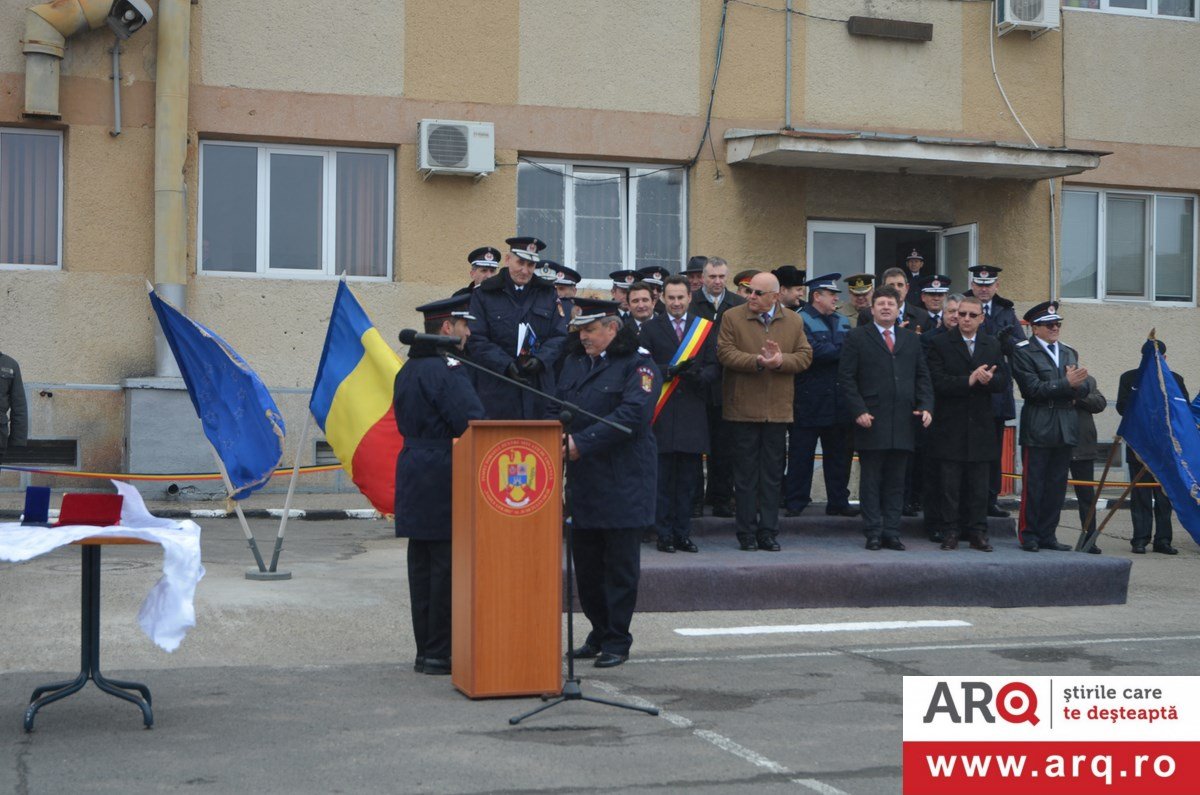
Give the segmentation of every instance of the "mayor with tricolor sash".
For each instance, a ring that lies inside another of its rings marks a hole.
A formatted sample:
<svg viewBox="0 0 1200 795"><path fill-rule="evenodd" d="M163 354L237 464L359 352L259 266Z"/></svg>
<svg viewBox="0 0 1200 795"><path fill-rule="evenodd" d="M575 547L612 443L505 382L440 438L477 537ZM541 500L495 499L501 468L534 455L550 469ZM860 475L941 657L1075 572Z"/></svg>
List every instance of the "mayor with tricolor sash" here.
<svg viewBox="0 0 1200 795"><path fill-rule="evenodd" d="M672 553L676 551L697 552L697 547L690 537L690 518L696 490L701 482L702 456L710 450L706 398L710 385L720 377L720 369L716 359L714 322L688 312L691 297L687 277L671 276L665 280L663 294L666 312L655 315L641 326L639 338L641 347L648 352L663 374L663 385L656 403L653 426L658 446L658 471L655 521L658 551Z"/></svg>

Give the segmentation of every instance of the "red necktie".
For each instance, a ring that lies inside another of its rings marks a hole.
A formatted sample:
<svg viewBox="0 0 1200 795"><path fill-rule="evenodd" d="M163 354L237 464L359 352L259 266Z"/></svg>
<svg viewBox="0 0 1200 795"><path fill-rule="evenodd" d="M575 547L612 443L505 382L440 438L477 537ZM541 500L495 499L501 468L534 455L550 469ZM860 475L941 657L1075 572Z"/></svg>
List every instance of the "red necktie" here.
<svg viewBox="0 0 1200 795"><path fill-rule="evenodd" d="M894 344L891 329L884 329L883 334L884 340L889 352L894 352Z"/></svg>

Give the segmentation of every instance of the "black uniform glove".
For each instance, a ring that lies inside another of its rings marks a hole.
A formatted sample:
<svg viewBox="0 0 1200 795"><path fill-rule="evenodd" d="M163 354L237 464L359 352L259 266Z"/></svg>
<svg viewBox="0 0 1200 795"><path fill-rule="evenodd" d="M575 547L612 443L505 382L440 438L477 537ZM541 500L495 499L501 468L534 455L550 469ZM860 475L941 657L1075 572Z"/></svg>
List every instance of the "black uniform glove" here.
<svg viewBox="0 0 1200 795"><path fill-rule="evenodd" d="M520 369L522 374L527 377L533 379L538 377L545 370L544 365L541 360L531 356L520 363Z"/></svg>
<svg viewBox="0 0 1200 795"><path fill-rule="evenodd" d="M664 377L666 380L670 380L688 371L694 364L695 359L687 359L675 365L670 365L665 368Z"/></svg>
<svg viewBox="0 0 1200 795"><path fill-rule="evenodd" d="M523 376L522 372L517 363L514 360L508 367L505 372L505 375L509 378L524 384L528 385L528 380Z"/></svg>

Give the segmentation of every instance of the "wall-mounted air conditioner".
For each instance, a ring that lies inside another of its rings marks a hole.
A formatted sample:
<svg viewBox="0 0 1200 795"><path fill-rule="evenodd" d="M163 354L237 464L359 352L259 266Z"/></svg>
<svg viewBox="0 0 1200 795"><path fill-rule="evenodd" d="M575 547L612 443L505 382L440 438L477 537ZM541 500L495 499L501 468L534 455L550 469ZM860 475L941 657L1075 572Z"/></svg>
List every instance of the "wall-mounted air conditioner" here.
<svg viewBox="0 0 1200 795"><path fill-rule="evenodd" d="M996 0L996 6L998 35L1002 36L1013 30L1026 30L1031 32L1031 36L1035 38L1050 30L1060 29L1060 0Z"/></svg>
<svg viewBox="0 0 1200 795"><path fill-rule="evenodd" d="M495 143L493 123L485 122L451 121L426 119L419 122L419 144L418 167L427 177L432 174L455 174L481 177L495 170Z"/></svg>

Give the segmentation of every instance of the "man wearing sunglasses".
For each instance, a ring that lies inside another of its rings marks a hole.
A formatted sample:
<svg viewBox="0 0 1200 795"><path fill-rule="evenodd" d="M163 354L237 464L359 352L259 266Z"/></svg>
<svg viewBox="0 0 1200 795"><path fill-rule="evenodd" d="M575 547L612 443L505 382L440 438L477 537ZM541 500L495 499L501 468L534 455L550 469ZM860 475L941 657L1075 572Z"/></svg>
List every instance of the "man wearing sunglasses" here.
<svg viewBox="0 0 1200 795"><path fill-rule="evenodd" d="M1058 541L1056 531L1065 496L1072 451L1079 441L1079 428L1075 403L1089 394L1088 371L1079 365L1077 351L1059 341L1062 322L1057 301L1048 301L1036 305L1023 316L1033 329L1033 338L1016 344L1012 359L1012 373L1024 400L1020 421L1020 440L1023 456L1022 520L1019 524L1018 535L1022 549L1032 552L1041 550L1068 551L1073 548Z"/></svg>
<svg viewBox="0 0 1200 795"><path fill-rule="evenodd" d="M996 338L980 331L983 315L981 301L975 297L963 297L956 307L957 326L934 336L928 347L927 359L935 395L934 419L928 441L932 460L937 468L935 476L940 486L938 513L941 519L942 550L956 550L961 535L965 535L972 549L989 552L993 549L987 538L988 471L992 460L999 458L1001 451L993 431L994 414L991 396L1009 388L1009 377L1000 343Z"/></svg>
<svg viewBox="0 0 1200 795"><path fill-rule="evenodd" d="M723 418L730 423L730 438L733 444L736 530L741 550L780 551L777 534L787 426L793 421L794 376L808 368L814 355L799 314L784 308L778 301L779 281L772 273L758 273L749 280L747 303L727 310L722 317L718 337L718 359L723 368Z"/></svg>

